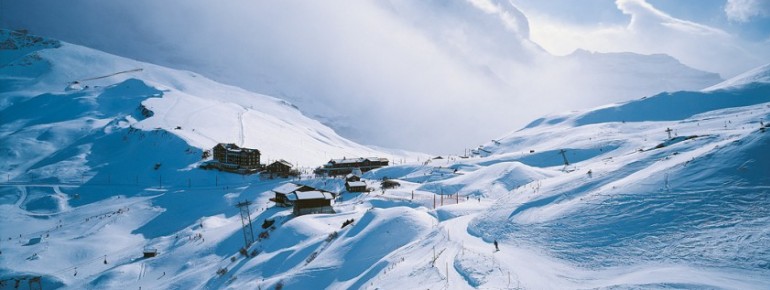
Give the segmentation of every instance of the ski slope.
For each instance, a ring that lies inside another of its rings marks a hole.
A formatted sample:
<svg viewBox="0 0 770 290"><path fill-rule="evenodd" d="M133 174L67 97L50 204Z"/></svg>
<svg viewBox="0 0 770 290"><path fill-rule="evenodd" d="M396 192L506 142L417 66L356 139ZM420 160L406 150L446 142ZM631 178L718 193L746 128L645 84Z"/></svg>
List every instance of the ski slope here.
<svg viewBox="0 0 770 290"><path fill-rule="evenodd" d="M43 289L549 289L641 289L654 288L717 289L765 289L770 283L770 162L769 148L770 88L766 66L703 91L665 93L586 111L543 117L524 128L481 145L474 156L444 156L440 159L367 147L347 141L280 100L212 82L193 73L171 70L56 41L26 45L24 52L5 53L0 70L0 146L4 179L0 186L0 289L27 286L32 277L40 277ZM410 161L366 173L363 177L372 192L344 193L344 180L303 175L301 180L271 179L196 169L203 151L221 140L261 148L264 158L284 158L311 167L332 157L382 155ZM340 193L332 213L293 217L291 209L274 206L272 189L292 181ZM240 253L244 240L237 202L248 201L256 242ZM143 71L115 75L70 86L71 82L138 68ZM379 181L386 177L401 184L396 188L383 190ZM142 258L145 247L158 250L158 257ZM14 41L37 43L17 34ZM267 220L275 221L272 227L260 227Z"/></svg>

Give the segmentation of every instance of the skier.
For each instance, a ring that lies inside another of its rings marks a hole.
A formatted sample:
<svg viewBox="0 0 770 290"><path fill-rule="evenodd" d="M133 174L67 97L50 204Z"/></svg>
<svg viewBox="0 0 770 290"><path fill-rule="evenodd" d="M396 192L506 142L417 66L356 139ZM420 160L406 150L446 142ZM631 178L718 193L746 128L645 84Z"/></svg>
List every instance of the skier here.
<svg viewBox="0 0 770 290"><path fill-rule="evenodd" d="M494 244L496 251L499 251L498 243L495 239L494 241Z"/></svg>

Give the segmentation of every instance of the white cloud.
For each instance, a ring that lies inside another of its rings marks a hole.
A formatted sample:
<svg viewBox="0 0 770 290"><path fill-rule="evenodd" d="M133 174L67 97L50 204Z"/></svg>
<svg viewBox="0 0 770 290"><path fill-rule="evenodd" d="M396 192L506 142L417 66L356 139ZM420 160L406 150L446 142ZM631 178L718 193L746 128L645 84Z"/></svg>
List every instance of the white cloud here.
<svg viewBox="0 0 770 290"><path fill-rule="evenodd" d="M529 13L532 39L543 46L546 50L559 54L566 54L578 48L602 52L635 52L645 54L661 53L671 55L691 67L719 73L725 78L733 76L770 61L770 50L765 43L754 43L742 40L720 29L697 23L676 18L656 8L644 0L617 0L616 5L621 12L631 17L626 25L594 26L577 26L560 22L543 14Z"/></svg>
<svg viewBox="0 0 770 290"><path fill-rule="evenodd" d="M770 15L770 1L764 0L727 0L724 10L727 17L730 21L739 22L748 22L752 18L760 16L766 16Z"/></svg>
<svg viewBox="0 0 770 290"><path fill-rule="evenodd" d="M292 101L312 117L331 125L343 135L364 143L441 153L461 152L462 146L473 146L511 130L547 113L584 108L651 94L670 89L697 89L691 80L664 74L686 72L666 59L662 70L655 61L646 71L642 68L649 59L619 65L607 64L613 60L585 55L587 60L554 58L528 40L528 19L507 0L399 0L377 1L344 0L327 2L294 0L274 1L233 0L215 4L205 0L154 1L30 0L9 2L10 22L33 31L141 60L198 72L224 82ZM553 35L568 35L555 44L589 44L599 48L652 47L676 45L677 34L697 32L719 36L719 32L688 22L677 21L642 2L627 2L624 7L635 18L633 25L581 31L572 27L554 31ZM644 39L659 34L665 36L663 40Z"/></svg>

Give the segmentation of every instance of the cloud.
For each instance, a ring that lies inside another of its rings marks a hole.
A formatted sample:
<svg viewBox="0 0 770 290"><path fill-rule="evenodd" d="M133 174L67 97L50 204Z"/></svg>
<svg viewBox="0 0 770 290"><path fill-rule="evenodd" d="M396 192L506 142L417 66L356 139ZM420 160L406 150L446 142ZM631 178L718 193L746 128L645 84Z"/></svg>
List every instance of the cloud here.
<svg viewBox="0 0 770 290"><path fill-rule="evenodd" d="M376 1L344 0L327 2L291 0L277 1L232 0L214 3L204 0L135 1L51 0L6 1L10 23L39 33L140 60L197 72L220 81L292 101L306 114L331 126L342 135L361 143L438 153L461 152L464 146L474 146L515 129L544 114L594 106L673 89L696 88L687 80L671 84L656 73L673 66L654 66L643 74L636 68L611 65L608 59L597 56L569 59L553 57L529 39L532 27L525 16L508 0L398 0ZM676 21L641 1L622 4L635 20L633 25L608 27L601 30L569 34L577 40L569 45L587 43L604 48L624 48L615 42L642 47L657 40L639 40L658 34L668 37L654 45L660 47L675 43L676 33L719 33L691 23ZM677 73L683 71L681 67L673 67Z"/></svg>
<svg viewBox="0 0 770 290"><path fill-rule="evenodd" d="M730 21L737 22L747 22L756 17L770 16L770 1L756 0L727 0L724 10L727 17Z"/></svg>
<svg viewBox="0 0 770 290"><path fill-rule="evenodd" d="M631 17L627 23L610 25L589 25L577 26L573 24L563 23L544 14L530 13L532 35L532 39L548 50L558 54L566 54L578 48L602 52L633 52L645 54L655 54L659 53L671 55L689 66L708 71L720 73L722 77L727 78L768 62L770 53L766 43L746 41L717 28L676 18L658 9L644 0L617 0L616 5L619 11Z"/></svg>

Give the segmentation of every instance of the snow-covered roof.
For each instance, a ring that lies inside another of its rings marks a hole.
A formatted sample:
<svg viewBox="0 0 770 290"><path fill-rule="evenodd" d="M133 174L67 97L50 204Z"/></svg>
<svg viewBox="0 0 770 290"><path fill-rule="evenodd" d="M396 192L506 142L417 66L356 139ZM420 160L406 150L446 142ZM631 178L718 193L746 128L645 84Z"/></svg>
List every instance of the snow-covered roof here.
<svg viewBox="0 0 770 290"><path fill-rule="evenodd" d="M306 192L295 192L294 195L296 195L297 200L301 200L320 199L328 199L330 200L334 198L332 194L328 192L314 191L308 191Z"/></svg>
<svg viewBox="0 0 770 290"><path fill-rule="evenodd" d="M302 185L300 185L292 183L286 183L282 185L271 190L277 193L288 194L293 192L302 187Z"/></svg>
<svg viewBox="0 0 770 290"><path fill-rule="evenodd" d="M387 158L375 157L368 157L364 159L366 159L370 161L377 162L387 162L388 160Z"/></svg>
<svg viewBox="0 0 770 290"><path fill-rule="evenodd" d="M366 186L366 183L362 181L355 181L353 182L348 182L348 186L353 187Z"/></svg>
<svg viewBox="0 0 770 290"><path fill-rule="evenodd" d="M285 160L281 159L281 160L276 161L271 164L274 164L276 163L283 164L289 167L293 167L292 163L289 162Z"/></svg>
<svg viewBox="0 0 770 290"><path fill-rule="evenodd" d="M328 162L331 163L341 164L352 163L358 163L362 162L366 160L374 162L387 162L388 160L387 158L375 157L370 157L362 158L358 157L360 158L353 158L337 159L333 159Z"/></svg>

